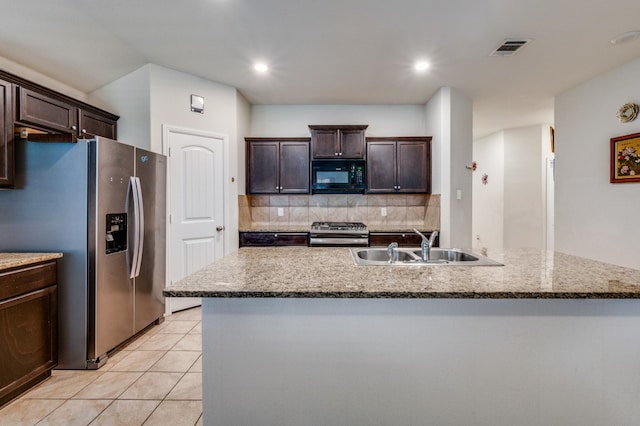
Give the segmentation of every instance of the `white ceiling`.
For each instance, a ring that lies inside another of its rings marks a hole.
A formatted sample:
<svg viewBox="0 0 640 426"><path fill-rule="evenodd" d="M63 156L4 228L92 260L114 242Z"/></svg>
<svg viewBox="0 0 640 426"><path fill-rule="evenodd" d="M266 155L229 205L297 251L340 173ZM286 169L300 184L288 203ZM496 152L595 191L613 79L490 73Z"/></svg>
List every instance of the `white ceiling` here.
<svg viewBox="0 0 640 426"><path fill-rule="evenodd" d="M236 87L253 104L423 104L442 86L455 87L474 101L474 137L480 137L500 129L553 121L553 96L595 76L640 57L640 39L627 44L611 45L608 40L622 32L640 29L640 0L631 0L180 0L2 0L0 19L0 55L49 76L83 92L89 92L150 62ZM492 57L488 56L504 39L513 37L533 40L513 57ZM251 64L259 59L268 63L272 69L267 75L255 75ZM432 65L428 72L418 75L411 68L417 59L428 60Z"/></svg>

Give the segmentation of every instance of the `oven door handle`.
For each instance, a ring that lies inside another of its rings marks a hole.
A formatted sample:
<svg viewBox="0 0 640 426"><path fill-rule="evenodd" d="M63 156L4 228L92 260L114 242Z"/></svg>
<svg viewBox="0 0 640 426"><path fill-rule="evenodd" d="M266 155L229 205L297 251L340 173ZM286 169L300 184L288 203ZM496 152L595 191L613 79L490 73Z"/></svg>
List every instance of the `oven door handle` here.
<svg viewBox="0 0 640 426"><path fill-rule="evenodd" d="M310 237L309 242L311 246L318 245L331 245L354 246L368 246L369 242L369 238L352 238L314 237Z"/></svg>

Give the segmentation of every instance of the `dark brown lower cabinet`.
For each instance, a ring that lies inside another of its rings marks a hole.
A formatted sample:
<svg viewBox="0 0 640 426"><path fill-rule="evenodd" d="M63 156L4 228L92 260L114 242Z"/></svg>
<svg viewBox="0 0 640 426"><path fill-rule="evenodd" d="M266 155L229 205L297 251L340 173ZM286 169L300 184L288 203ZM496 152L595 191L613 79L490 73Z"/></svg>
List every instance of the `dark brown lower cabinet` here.
<svg viewBox="0 0 640 426"><path fill-rule="evenodd" d="M239 247L252 246L308 246L308 233L304 232L239 232Z"/></svg>
<svg viewBox="0 0 640 426"><path fill-rule="evenodd" d="M57 364L57 304L56 261L49 262L0 271L0 407L9 401L51 375L51 371Z"/></svg>
<svg viewBox="0 0 640 426"><path fill-rule="evenodd" d="M400 247L420 247L422 239L418 234L409 231L407 232L370 232L369 241L370 239L370 246L387 246L393 242L397 242ZM428 238L432 235L430 231L420 231ZM438 238L435 239L434 246L439 246Z"/></svg>

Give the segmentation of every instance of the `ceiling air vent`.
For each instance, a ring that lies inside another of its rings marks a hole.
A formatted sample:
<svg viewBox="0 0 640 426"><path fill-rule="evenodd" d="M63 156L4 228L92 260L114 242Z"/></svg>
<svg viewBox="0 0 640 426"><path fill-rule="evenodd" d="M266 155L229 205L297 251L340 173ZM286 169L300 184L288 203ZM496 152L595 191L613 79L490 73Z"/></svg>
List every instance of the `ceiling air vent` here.
<svg viewBox="0 0 640 426"><path fill-rule="evenodd" d="M522 47L532 40L526 39L507 39L500 44L489 56L512 56L516 54Z"/></svg>

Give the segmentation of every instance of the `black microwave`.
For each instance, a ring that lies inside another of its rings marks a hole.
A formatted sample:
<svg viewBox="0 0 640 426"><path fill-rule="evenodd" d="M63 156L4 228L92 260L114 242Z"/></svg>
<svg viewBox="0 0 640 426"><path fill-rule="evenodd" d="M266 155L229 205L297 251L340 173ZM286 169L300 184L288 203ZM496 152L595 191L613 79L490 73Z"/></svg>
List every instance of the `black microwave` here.
<svg viewBox="0 0 640 426"><path fill-rule="evenodd" d="M365 160L314 160L312 163L311 177L312 183L312 193L326 194L335 193L364 193L365 187L365 176L366 164Z"/></svg>

